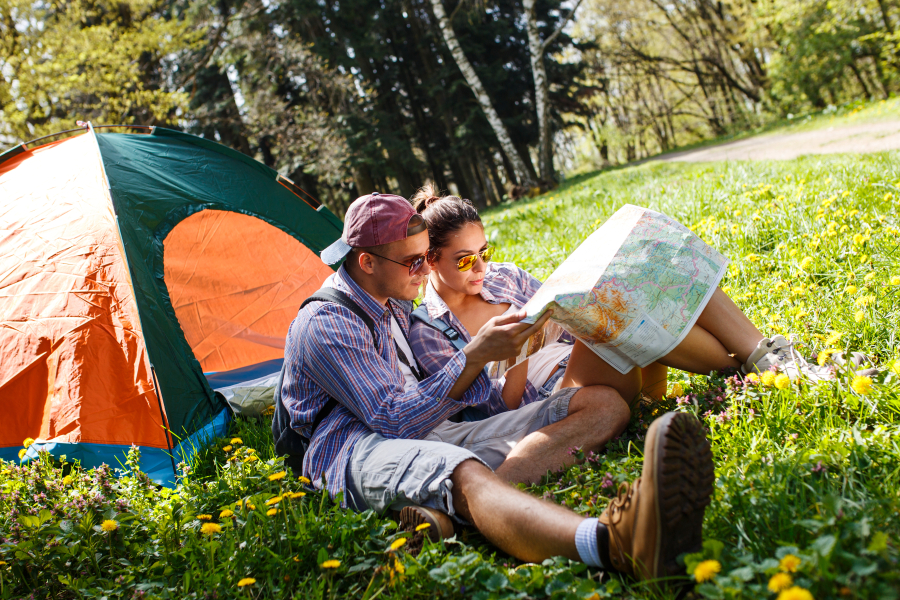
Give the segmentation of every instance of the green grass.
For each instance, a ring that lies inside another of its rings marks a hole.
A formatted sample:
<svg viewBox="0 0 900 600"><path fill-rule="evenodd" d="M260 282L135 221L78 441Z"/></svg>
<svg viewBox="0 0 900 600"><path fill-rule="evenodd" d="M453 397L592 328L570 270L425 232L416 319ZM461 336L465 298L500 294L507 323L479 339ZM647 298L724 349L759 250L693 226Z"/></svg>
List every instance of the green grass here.
<svg viewBox="0 0 900 600"><path fill-rule="evenodd" d="M484 224L500 255L544 278L591 232L625 202L638 204L671 214L733 260L722 285L764 333L796 333L808 358L838 349L866 351L884 370L867 389L852 390L852 374L841 373L836 381L812 387L795 382L785 389L670 371L671 397L656 405L641 405L626 433L602 454L526 489L587 515L599 515L619 484L640 474L642 436L652 419L668 409L696 413L708 427L716 464L716 493L705 519L706 546L702 555L686 557L691 570L702 560L717 560L719 574L692 590L697 598L777 598L766 587L786 554L800 558L792 582L816 598L891 598L899 595L898 544L900 537L900 352L897 347L900 275L897 258L900 230L895 206L900 193L900 152L863 156L818 156L780 162L709 164L655 163L574 178L549 195L489 211ZM279 471L264 421L237 421L232 428L244 444L218 440L200 454L179 489L159 492L135 470L116 480L103 470L83 471L66 464L63 472L47 458L28 466L1 465L0 506L0 597L71 598L429 598L433 597L526 598L656 597L649 588L560 559L526 566L500 552L470 528L446 545L426 544L417 556L389 545L404 536L390 519L340 510L318 492L280 501L273 516L265 515L269 498L303 490L300 482L266 477ZM210 536L200 532L204 513L223 530ZM112 535L98 527L103 518L119 521ZM319 567L327 558L341 561L335 570ZM236 587L245 576L256 579L251 585ZM261 459L248 461L250 445Z"/></svg>

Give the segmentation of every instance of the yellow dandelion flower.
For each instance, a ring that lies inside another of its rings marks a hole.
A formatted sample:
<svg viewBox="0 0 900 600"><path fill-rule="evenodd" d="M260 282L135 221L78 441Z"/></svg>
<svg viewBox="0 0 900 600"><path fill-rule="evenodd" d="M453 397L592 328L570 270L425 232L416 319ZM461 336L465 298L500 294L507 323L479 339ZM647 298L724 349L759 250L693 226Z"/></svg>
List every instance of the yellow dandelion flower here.
<svg viewBox="0 0 900 600"><path fill-rule="evenodd" d="M900 286L900 276L892 276L890 280L890 284L893 286Z"/></svg>
<svg viewBox="0 0 900 600"><path fill-rule="evenodd" d="M858 245L862 244L865 240L865 238L862 234L858 233L857 233L853 236L853 240L854 244Z"/></svg>
<svg viewBox="0 0 900 600"><path fill-rule="evenodd" d="M321 563L320 567L324 569L334 569L338 568L341 564L339 560L334 559L330 559Z"/></svg>
<svg viewBox="0 0 900 600"><path fill-rule="evenodd" d="M8 564L7 563L6 561L0 561L0 566L4 566Z"/></svg>
<svg viewBox="0 0 900 600"><path fill-rule="evenodd" d="M865 376L855 376L851 383L851 387L856 394L865 395L871 392L872 388L872 378Z"/></svg>
<svg viewBox="0 0 900 600"><path fill-rule="evenodd" d="M224 519L225 518L229 518L233 516L234 514L232 510L228 509L223 509L220 513L219 517Z"/></svg>
<svg viewBox="0 0 900 600"><path fill-rule="evenodd" d="M21 449L20 449L18 453L18 457L20 460L24 458L27 453L27 449L23 448Z"/></svg>
<svg viewBox="0 0 900 600"><path fill-rule="evenodd" d="M858 289L855 285L848 285L844 290L847 295L854 295L857 293Z"/></svg>
<svg viewBox="0 0 900 600"><path fill-rule="evenodd" d="M422 523L415 528L415 531L418 532L429 528L432 525L429 523Z"/></svg>
<svg viewBox="0 0 900 600"><path fill-rule="evenodd" d="M783 573L777 573L772 577L770 579L767 586L769 590L774 593L780 592L789 588L793 585L793 581L790 575L782 572Z"/></svg>
<svg viewBox="0 0 900 600"><path fill-rule="evenodd" d="M814 600L814 598L810 592L804 588L795 586L779 593L776 600Z"/></svg>
<svg viewBox="0 0 900 600"><path fill-rule="evenodd" d="M276 496L267 500L265 504L268 506L271 506L279 503L283 498L283 496Z"/></svg>
<svg viewBox="0 0 900 600"><path fill-rule="evenodd" d="M239 445L243 444L243 442L241 438L237 437L230 439L230 443L234 445Z"/></svg>
<svg viewBox="0 0 900 600"><path fill-rule="evenodd" d="M206 535L211 536L222 531L220 524L209 522L211 523L204 523L200 528L201 533Z"/></svg>
<svg viewBox="0 0 900 600"><path fill-rule="evenodd" d="M26 448L30 447L35 441L33 438L27 437L23 442L23 447Z"/></svg>
<svg viewBox="0 0 900 600"><path fill-rule="evenodd" d="M893 198L893 194L889 192L884 196L883 200L888 201L892 199Z"/></svg>
<svg viewBox="0 0 900 600"><path fill-rule="evenodd" d="M295 499L304 497L307 494L304 492L296 492L288 494L289 495L291 499Z"/></svg>
<svg viewBox="0 0 900 600"><path fill-rule="evenodd" d="M390 547L390 551L395 551L405 545L408 539L401 537L391 543Z"/></svg>
<svg viewBox="0 0 900 600"><path fill-rule="evenodd" d="M768 371L768 370L761 373L760 380L763 385L767 387L771 387L775 383L776 375L773 371Z"/></svg>
<svg viewBox="0 0 900 600"><path fill-rule="evenodd" d="M255 454L256 452L257 451L253 448L245 448L245 452L248 454Z"/></svg>
<svg viewBox="0 0 900 600"><path fill-rule="evenodd" d="M256 509L256 506L253 504L247 501L246 506L247 509L252 511Z"/></svg>
<svg viewBox="0 0 900 600"><path fill-rule="evenodd" d="M776 376L774 382L775 387L782 390L790 387L791 381L788 375L781 373Z"/></svg>
<svg viewBox="0 0 900 600"><path fill-rule="evenodd" d="M117 530L119 526L117 521L110 519L106 519L101 524L101 529L106 532L109 533Z"/></svg>
<svg viewBox="0 0 900 600"><path fill-rule="evenodd" d="M302 476L299 476L298 480L301 484L308 485L312 482L306 477L301 475Z"/></svg>
<svg viewBox="0 0 900 600"><path fill-rule="evenodd" d="M721 570L721 564L715 560L705 560L698 564L695 569L693 574L696 581L701 583L712 580Z"/></svg>
<svg viewBox="0 0 900 600"><path fill-rule="evenodd" d="M233 446L231 445L227 445L222 448L222 450L225 452L230 452L233 448Z"/></svg>
<svg viewBox="0 0 900 600"><path fill-rule="evenodd" d="M276 481L282 479L286 476L286 472L284 471L280 471L282 472L275 473L268 476L269 481Z"/></svg>
<svg viewBox="0 0 900 600"><path fill-rule="evenodd" d="M68 486L72 484L73 480L72 476L66 475L67 476L63 477L62 482L64 486Z"/></svg>
<svg viewBox="0 0 900 600"><path fill-rule="evenodd" d="M684 390L683 386L679 383L674 383L672 386L668 395L670 397L679 397L684 394Z"/></svg>
<svg viewBox="0 0 900 600"><path fill-rule="evenodd" d="M834 345L840 340L844 333L838 332L833 332L825 339L824 344L827 346Z"/></svg>
<svg viewBox="0 0 900 600"><path fill-rule="evenodd" d="M855 322L860 323L865 319L865 311L861 309L862 310L859 310L855 313L854 318Z"/></svg>
<svg viewBox="0 0 900 600"><path fill-rule="evenodd" d="M394 569L397 573L401 575L405 573L405 568L401 562L397 559L395 557L394 565Z"/></svg>
<svg viewBox="0 0 900 600"><path fill-rule="evenodd" d="M251 455L246 458L245 458L243 462L247 463L248 462L252 462L257 461L259 460L257 456L251 454Z"/></svg>
<svg viewBox="0 0 900 600"><path fill-rule="evenodd" d="M782 571L791 573L795 572L802 562L800 558L792 554L787 554L781 559L779 563L779 567Z"/></svg>
<svg viewBox="0 0 900 600"><path fill-rule="evenodd" d="M750 381L750 382L755 384L759 382L759 376L755 373L748 373L745 378Z"/></svg>
<svg viewBox="0 0 900 600"><path fill-rule="evenodd" d="M824 349L818 353L817 362L819 366L824 366L828 361L831 355L838 351L830 348L828 349Z"/></svg>
<svg viewBox="0 0 900 600"><path fill-rule="evenodd" d="M805 270L812 266L814 262L814 261L813 257L808 256L801 260L800 265L799 265L801 269Z"/></svg>
<svg viewBox="0 0 900 600"><path fill-rule="evenodd" d="M208 514L201 514L197 516L197 519L203 521L209 521L212 519L212 515Z"/></svg>
<svg viewBox="0 0 900 600"><path fill-rule="evenodd" d="M890 369L894 374L899 375L900 375L900 360L896 360L891 364Z"/></svg>
<svg viewBox="0 0 900 600"><path fill-rule="evenodd" d="M246 577L248 578L243 578L237 583L237 587L244 587L250 585L252 585L256 583L255 579L251 577Z"/></svg>
<svg viewBox="0 0 900 600"><path fill-rule="evenodd" d="M278 513L278 509L276 508L270 508L266 513L267 516L273 516Z"/></svg>

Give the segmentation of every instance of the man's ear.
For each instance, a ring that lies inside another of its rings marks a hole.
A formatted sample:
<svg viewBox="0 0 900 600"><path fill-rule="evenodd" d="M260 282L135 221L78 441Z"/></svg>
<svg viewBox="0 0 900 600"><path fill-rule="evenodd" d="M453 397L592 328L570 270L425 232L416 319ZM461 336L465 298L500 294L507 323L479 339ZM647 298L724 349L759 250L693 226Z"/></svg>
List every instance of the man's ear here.
<svg viewBox="0 0 900 600"><path fill-rule="evenodd" d="M369 275L373 275L375 268L375 262L373 257L371 254L364 252L359 252L357 256L358 264L361 271Z"/></svg>

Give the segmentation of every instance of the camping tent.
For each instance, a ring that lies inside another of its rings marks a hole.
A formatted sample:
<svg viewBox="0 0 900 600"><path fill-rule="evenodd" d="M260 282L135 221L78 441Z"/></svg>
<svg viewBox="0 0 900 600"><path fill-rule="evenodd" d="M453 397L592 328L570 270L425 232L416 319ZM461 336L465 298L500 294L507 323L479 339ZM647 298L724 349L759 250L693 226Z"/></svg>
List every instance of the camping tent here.
<svg viewBox="0 0 900 600"><path fill-rule="evenodd" d="M36 439L25 460L41 449L80 460L85 467L122 462L131 444L141 448L143 469L159 482L172 481L175 463L189 454L200 436L223 432L230 413L214 387L267 377L280 369L287 329L300 304L332 271L317 254L341 235L341 221L290 181L255 160L209 140L162 128L144 128L142 133L98 133L89 123L80 134L43 145L23 144L0 155L0 412L0 459L17 460L24 438Z"/></svg>

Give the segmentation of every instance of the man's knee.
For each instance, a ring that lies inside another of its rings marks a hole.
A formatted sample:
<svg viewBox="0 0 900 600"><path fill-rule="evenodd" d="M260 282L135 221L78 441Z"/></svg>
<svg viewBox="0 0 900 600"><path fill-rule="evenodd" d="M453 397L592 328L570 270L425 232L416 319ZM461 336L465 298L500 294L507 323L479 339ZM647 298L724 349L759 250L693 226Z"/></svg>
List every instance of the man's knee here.
<svg viewBox="0 0 900 600"><path fill-rule="evenodd" d="M582 388L570 399L569 416L580 414L597 416L617 428L624 429L630 420L631 416L630 408L623 398L614 388L603 385L596 385Z"/></svg>

